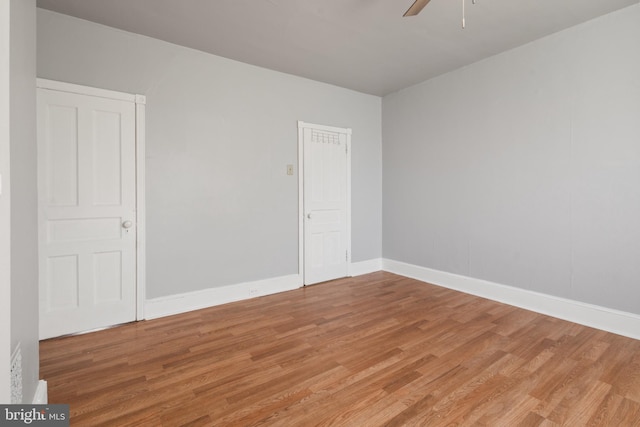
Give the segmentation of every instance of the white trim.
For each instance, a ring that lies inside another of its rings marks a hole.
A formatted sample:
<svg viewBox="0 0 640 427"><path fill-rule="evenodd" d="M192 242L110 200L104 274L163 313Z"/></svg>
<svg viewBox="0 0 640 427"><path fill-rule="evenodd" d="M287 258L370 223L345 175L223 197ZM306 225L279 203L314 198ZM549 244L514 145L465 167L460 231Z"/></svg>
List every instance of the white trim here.
<svg viewBox="0 0 640 427"><path fill-rule="evenodd" d="M343 128L331 126L314 124L302 121L298 121L298 129L306 128L310 128L329 132L340 133L344 133L348 135L352 135L352 129L348 128Z"/></svg>
<svg viewBox="0 0 640 427"><path fill-rule="evenodd" d="M298 272L304 285L304 129L307 128L343 134L346 134L347 157L346 162L347 186L346 190L347 203L346 210L347 222L346 226L347 240L347 276L352 276L351 263L352 252L351 223L352 219L351 212L352 205L351 180L351 151L352 153L351 141L352 129L307 123L302 121L298 121L298 193L299 205L298 209L299 247L299 253Z"/></svg>
<svg viewBox="0 0 640 427"><path fill-rule="evenodd" d="M346 211L347 254L347 276L349 277L353 275L351 270L352 250L352 223L351 225L352 217L351 213L352 205L352 198L351 187L352 183L351 178L351 147L351 137L352 133L351 129L343 129L343 132L346 133L346 145L347 149L346 170L347 177L346 190L346 205L347 213Z"/></svg>
<svg viewBox="0 0 640 427"><path fill-rule="evenodd" d="M146 98L141 95L135 95L136 103L135 109L136 111L136 234L136 320L144 320L144 306L146 286L146 202L145 192L146 190L145 167L146 137Z"/></svg>
<svg viewBox="0 0 640 427"><path fill-rule="evenodd" d="M302 279L303 284L304 282L304 152L303 148L304 130L304 122L298 121L298 220L298 233L299 237L298 252L298 273Z"/></svg>
<svg viewBox="0 0 640 427"><path fill-rule="evenodd" d="M228 303L297 289L302 286L302 279L300 275L295 274L275 278L243 283L222 287L209 289L147 300L145 304L145 319L153 319L183 313Z"/></svg>
<svg viewBox="0 0 640 427"><path fill-rule="evenodd" d="M640 316L635 314L577 301L495 283L483 280L440 271L383 258L383 270L422 281L511 305L580 324L636 339L640 339Z"/></svg>
<svg viewBox="0 0 640 427"><path fill-rule="evenodd" d="M36 391L33 400L32 404L36 405L37 404L48 404L48 392L47 381L41 379L38 383Z"/></svg>
<svg viewBox="0 0 640 427"><path fill-rule="evenodd" d="M81 95L86 95L130 102L137 103L137 95L98 88L51 80L37 78L36 81L37 88L73 93Z"/></svg>
<svg viewBox="0 0 640 427"><path fill-rule="evenodd" d="M358 276L380 271L382 270L382 258L377 258L353 263L350 264L350 270L351 276Z"/></svg>

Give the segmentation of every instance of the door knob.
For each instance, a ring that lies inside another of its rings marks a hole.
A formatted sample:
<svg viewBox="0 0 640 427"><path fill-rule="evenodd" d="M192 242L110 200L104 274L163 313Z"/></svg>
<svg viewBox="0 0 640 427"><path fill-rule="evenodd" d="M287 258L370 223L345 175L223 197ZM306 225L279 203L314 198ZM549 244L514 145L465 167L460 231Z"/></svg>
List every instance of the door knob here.
<svg viewBox="0 0 640 427"><path fill-rule="evenodd" d="M312 214L310 213L308 213L307 216L308 219L311 219L312 218Z"/></svg>
<svg viewBox="0 0 640 427"><path fill-rule="evenodd" d="M133 226L133 222L129 220L122 222L122 227L126 229L128 229L132 227Z"/></svg>

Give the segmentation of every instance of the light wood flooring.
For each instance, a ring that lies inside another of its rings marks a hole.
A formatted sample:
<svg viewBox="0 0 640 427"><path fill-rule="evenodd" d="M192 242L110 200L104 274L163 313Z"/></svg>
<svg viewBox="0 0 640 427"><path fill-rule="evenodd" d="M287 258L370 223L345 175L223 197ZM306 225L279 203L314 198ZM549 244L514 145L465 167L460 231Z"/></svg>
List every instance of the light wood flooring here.
<svg viewBox="0 0 640 427"><path fill-rule="evenodd" d="M640 426L640 341L630 339L384 272L380 272L161 319L122 326L104 331L40 342L41 377L49 382L49 403L70 403L71 426L367 426L554 426Z"/></svg>

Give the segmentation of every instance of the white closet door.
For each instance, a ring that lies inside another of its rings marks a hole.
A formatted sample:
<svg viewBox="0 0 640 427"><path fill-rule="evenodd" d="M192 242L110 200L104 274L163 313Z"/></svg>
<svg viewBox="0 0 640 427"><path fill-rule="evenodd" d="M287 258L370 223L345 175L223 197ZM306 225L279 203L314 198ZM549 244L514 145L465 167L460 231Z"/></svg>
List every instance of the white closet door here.
<svg viewBox="0 0 640 427"><path fill-rule="evenodd" d="M40 320L40 339L99 328L136 320L136 270L135 121L135 102L125 101L38 88L38 149Z"/></svg>
<svg viewBox="0 0 640 427"><path fill-rule="evenodd" d="M348 220L347 207L348 155L347 134L320 129L304 128L303 132L304 168L304 284L312 284L347 276L348 272Z"/></svg>

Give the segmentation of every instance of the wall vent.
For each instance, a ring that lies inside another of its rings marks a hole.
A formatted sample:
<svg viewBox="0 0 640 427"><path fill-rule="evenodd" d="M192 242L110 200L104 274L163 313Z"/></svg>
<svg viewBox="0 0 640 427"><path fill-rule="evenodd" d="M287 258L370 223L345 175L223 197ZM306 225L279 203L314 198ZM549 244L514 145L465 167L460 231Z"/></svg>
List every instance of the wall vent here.
<svg viewBox="0 0 640 427"><path fill-rule="evenodd" d="M22 392L22 361L21 348L19 343L12 355L11 360L11 368L10 372L11 378L11 404L21 404L23 399Z"/></svg>

